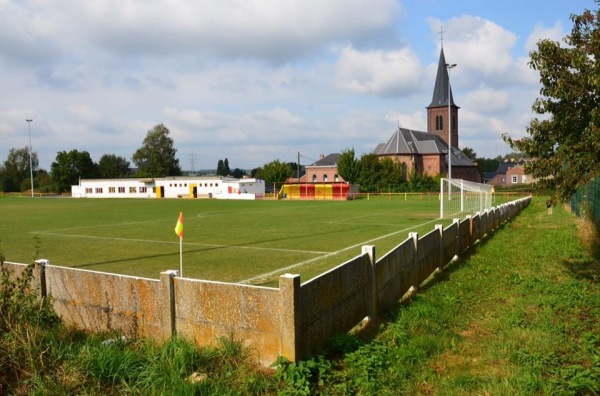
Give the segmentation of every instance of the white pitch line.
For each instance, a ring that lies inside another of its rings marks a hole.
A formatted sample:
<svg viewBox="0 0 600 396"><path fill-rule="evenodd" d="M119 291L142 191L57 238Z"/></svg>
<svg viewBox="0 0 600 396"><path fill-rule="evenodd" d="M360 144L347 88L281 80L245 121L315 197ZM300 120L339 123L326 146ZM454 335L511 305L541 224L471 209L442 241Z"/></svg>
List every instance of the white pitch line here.
<svg viewBox="0 0 600 396"><path fill-rule="evenodd" d="M324 254L328 254L331 252L305 250L291 249L275 248L252 246L223 245L221 244L208 244L202 243L184 242L183 245L193 246L214 247L218 248L252 250L258 250L275 251L293 253ZM161 244L179 244L179 242L162 241L156 240L151 240L128 238L109 237L80 235L74 234L68 234L45 232L31 232L37 234L44 235L90 239L110 240L132 242L150 243Z"/></svg>
<svg viewBox="0 0 600 396"><path fill-rule="evenodd" d="M334 252L327 253L322 256L317 257L294 264L287 267L281 268L274 271L243 280L237 283L244 284L261 283L278 274L301 267L305 265L340 253L370 243L413 229L438 221L439 218L421 224L400 230L375 238L349 246Z"/></svg>
<svg viewBox="0 0 600 396"><path fill-rule="evenodd" d="M131 222L115 223L90 226L83 226L55 229L40 231L33 231L30 233L49 234L58 231L66 231L82 229L112 227L117 227L125 225L129 225L149 223L158 222L164 222L168 220L160 220L154 219L152 220L139 221ZM56 235L61 235L60 233Z"/></svg>

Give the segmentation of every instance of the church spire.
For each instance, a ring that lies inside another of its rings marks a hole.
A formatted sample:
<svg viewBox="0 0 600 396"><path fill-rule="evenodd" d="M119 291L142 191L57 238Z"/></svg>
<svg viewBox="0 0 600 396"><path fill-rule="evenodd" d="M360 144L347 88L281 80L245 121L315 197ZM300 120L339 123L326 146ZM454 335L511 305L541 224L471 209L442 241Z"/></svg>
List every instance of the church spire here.
<svg viewBox="0 0 600 396"><path fill-rule="evenodd" d="M447 65L443 47L441 47L436 79L431 103L427 108L427 131L441 137L446 143L450 143L454 147L458 147L459 142L458 125L458 112L459 108L454 102L451 88L449 85L449 75L448 68L454 65ZM450 137L448 131L451 130Z"/></svg>
<svg viewBox="0 0 600 396"><path fill-rule="evenodd" d="M444 52L442 46L440 53L436 79L433 93L432 102L427 108L444 107L448 107L448 98L450 98L450 105L453 107L457 107L453 99L452 90L449 86L449 78ZM448 96L448 90L450 90L450 94Z"/></svg>

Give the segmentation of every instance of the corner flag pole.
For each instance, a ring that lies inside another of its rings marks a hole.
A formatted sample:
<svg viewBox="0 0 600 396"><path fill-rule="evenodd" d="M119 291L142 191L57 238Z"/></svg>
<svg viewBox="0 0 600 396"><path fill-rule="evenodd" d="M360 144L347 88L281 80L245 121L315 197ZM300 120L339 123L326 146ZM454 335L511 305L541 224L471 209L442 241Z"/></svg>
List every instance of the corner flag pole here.
<svg viewBox="0 0 600 396"><path fill-rule="evenodd" d="M175 227L175 233L179 236L180 242L180 276L183 277L183 249L182 251L183 245L183 214L184 213L180 212L178 220Z"/></svg>
<svg viewBox="0 0 600 396"><path fill-rule="evenodd" d="M182 247L183 245L182 240L183 242L183 237L180 237L180 276L183 277L183 247Z"/></svg>

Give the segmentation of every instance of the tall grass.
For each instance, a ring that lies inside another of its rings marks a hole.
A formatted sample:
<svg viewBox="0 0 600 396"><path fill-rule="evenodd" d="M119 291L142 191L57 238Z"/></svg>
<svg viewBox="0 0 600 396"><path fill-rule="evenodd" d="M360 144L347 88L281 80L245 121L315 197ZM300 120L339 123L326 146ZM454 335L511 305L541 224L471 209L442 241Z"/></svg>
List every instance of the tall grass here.
<svg viewBox="0 0 600 396"><path fill-rule="evenodd" d="M21 274L16 274L4 266L4 258L0 253L0 394L31 395L66 394L109 395L125 394L156 395L235 394L275 394L277 383L270 374L260 368L250 350L231 337L220 338L216 347L199 349L190 342L174 338L161 345L148 340L129 340L117 334L90 335L65 327L51 309L51 300L40 299L32 286L34 279L34 264L28 265Z"/></svg>

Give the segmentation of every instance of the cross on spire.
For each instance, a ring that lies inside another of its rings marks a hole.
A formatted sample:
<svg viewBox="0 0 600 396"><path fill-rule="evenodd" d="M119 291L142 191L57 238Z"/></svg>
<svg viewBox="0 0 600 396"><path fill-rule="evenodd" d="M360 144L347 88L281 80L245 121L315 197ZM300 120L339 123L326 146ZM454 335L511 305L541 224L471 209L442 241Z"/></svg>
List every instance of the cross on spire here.
<svg viewBox="0 0 600 396"><path fill-rule="evenodd" d="M443 35L446 31L443 30L443 25L440 26L440 31L437 33L440 34L441 40L441 46L443 49Z"/></svg>

